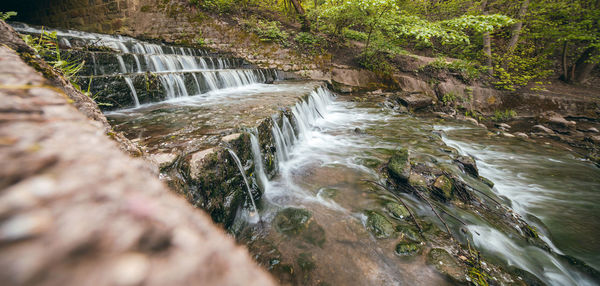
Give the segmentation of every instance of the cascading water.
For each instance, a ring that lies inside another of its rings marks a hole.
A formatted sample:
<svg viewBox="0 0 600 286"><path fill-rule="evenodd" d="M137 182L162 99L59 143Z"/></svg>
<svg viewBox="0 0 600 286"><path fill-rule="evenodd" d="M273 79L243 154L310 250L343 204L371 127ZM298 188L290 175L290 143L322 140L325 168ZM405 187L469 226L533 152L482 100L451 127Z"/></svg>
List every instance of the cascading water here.
<svg viewBox="0 0 600 286"><path fill-rule="evenodd" d="M242 176L250 199L253 207L254 212L251 216L256 215L259 222L260 220L260 216L253 197L250 186L247 179L243 166L239 158L234 151L228 148L227 150L234 160Z"/></svg>
<svg viewBox="0 0 600 286"><path fill-rule="evenodd" d="M256 134L258 134L257 130L253 130L250 132L251 146L255 167L255 172L258 176L258 181L262 188L263 192L267 192L269 186L269 182L264 169L263 161L258 139Z"/></svg>
<svg viewBox="0 0 600 286"><path fill-rule="evenodd" d="M90 67L80 74L81 85L87 85L87 81L93 80L91 86L94 94L104 94L105 86L113 86L116 78L124 81L132 99L129 104L115 100L115 95L111 93L110 105L102 105L102 108L111 109L127 107L139 107L141 103L147 103L154 102L156 97L146 95L150 82L147 72L157 77L165 99L169 99L204 94L230 88L235 88L255 84L270 82L277 78L277 73L272 70L266 70L242 68L245 64L243 60L239 59L223 58L218 55L202 50L180 47L175 47L144 42L128 37L106 35L69 30L62 30L44 29L56 32L60 42L74 50L84 50L83 59L90 63ZM41 33L42 29L15 22L14 27L18 32L37 34ZM90 51L80 48L89 46L106 47L100 51ZM117 64L111 64L107 54L112 54Z"/></svg>

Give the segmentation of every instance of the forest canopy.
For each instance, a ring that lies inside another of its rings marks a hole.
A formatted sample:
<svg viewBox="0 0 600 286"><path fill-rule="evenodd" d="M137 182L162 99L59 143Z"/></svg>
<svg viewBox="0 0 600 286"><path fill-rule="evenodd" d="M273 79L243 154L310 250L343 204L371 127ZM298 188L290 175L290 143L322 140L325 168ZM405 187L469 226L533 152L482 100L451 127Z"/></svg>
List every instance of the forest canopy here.
<svg viewBox="0 0 600 286"><path fill-rule="evenodd" d="M540 0L536 1L488 0L476 1L466 0L288 0L190 0L195 4L220 13L228 13L254 7L283 14L303 24L300 39L313 44L323 38L357 43L362 50L359 60L364 67L376 70L390 69L386 62L395 55L424 50L429 54L462 60L465 66L479 66L481 71L494 77L498 88L513 89L531 82L554 76L570 83L585 83L600 60L600 0Z"/></svg>

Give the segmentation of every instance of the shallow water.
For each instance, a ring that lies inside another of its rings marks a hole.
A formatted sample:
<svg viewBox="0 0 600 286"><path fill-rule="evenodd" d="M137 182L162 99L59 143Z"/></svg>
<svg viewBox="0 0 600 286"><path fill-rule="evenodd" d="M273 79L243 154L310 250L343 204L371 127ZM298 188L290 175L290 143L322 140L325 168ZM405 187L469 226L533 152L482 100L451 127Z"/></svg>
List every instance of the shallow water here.
<svg viewBox="0 0 600 286"><path fill-rule="evenodd" d="M600 169L576 155L561 148L548 144L542 144L510 138L489 137L484 130L461 127L449 128L440 126L447 134L444 139L449 145L459 149L461 153L469 154L475 157L481 174L495 183L494 192L512 204L512 208L532 224L537 226L554 245L555 250L581 259L596 269L600 269L600 185ZM542 227L535 219L531 219L532 215L540 219L547 228Z"/></svg>
<svg viewBox="0 0 600 286"><path fill-rule="evenodd" d="M289 150L288 159L279 164L280 174L272 180L260 202L264 223L243 227L243 216L240 217L238 239L247 244L257 260L268 267L283 283L302 284L317 284L324 282L334 285L342 284L369 285L441 285L450 283L426 264L422 256L398 257L393 251L399 237L379 239L366 230L366 211L377 211L386 214L385 203L397 200L385 191L375 188L362 180L381 180L376 169L388 160L392 151L400 146L409 148L412 157L416 160L455 170L448 155L453 152L434 134L434 130L445 130L444 140L451 146L476 157L482 175L496 182L496 188L490 189L465 175L463 179L486 191L491 196L497 195L513 206L518 213L538 216L551 231L539 224L534 217L528 217L549 244L554 246L556 252L574 255L594 266L598 259L598 207L598 188L600 181L600 170L566 151L515 140L488 136L486 130L469 127L461 124L396 114L371 103L355 103L339 97L327 107L293 146ZM562 259L524 241L505 235L483 219L447 205L447 210L467 222L472 233L476 233L472 239L490 260L524 269L551 285L594 285L596 284ZM313 213L311 219L323 229L324 243L316 245L309 239L289 236L277 229L276 212L288 207L303 208ZM438 223L425 205L410 195L403 195L403 199L416 211L417 215L434 224ZM307 271L298 260L311 257L313 266ZM404 223L389 218L396 226ZM459 226L449 222L453 232ZM289 267L295 267L295 274L290 274Z"/></svg>

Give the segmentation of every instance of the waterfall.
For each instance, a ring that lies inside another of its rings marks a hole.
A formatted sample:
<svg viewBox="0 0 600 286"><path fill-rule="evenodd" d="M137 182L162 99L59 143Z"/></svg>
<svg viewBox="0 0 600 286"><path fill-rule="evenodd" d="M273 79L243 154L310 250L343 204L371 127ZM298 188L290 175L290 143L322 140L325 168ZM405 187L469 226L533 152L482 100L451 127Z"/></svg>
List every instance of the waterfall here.
<svg viewBox="0 0 600 286"><path fill-rule="evenodd" d="M250 131L251 146L255 167L255 173L257 174L258 180L264 192L266 192L269 186L269 182L264 169L262 155L260 149L259 141L256 134L259 134L255 128L251 133Z"/></svg>
<svg viewBox="0 0 600 286"><path fill-rule="evenodd" d="M135 103L135 107L139 107L140 105L135 88L134 87L131 78L130 78L126 76L124 78L131 91L134 102Z"/></svg>
<svg viewBox="0 0 600 286"><path fill-rule="evenodd" d="M228 148L227 149L234 160L242 176L247 189L248 194L250 198L254 211L254 212L257 216L259 221L260 221L260 217L254 200L251 191L244 169L239 158L234 151Z"/></svg>
<svg viewBox="0 0 600 286"><path fill-rule="evenodd" d="M119 65L121 73L127 73L127 71L122 55L118 54L119 55L116 55Z"/></svg>

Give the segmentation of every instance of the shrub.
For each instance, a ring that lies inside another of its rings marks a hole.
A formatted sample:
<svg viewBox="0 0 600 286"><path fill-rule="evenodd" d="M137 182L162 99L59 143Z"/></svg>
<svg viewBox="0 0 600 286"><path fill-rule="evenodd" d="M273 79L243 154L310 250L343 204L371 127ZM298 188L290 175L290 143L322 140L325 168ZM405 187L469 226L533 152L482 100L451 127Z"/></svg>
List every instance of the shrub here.
<svg viewBox="0 0 600 286"><path fill-rule="evenodd" d="M17 12L13 11L9 11L7 12L0 12L0 19L4 21L5 21L12 17L17 15Z"/></svg>
<svg viewBox="0 0 600 286"><path fill-rule="evenodd" d="M509 120L517 116L517 114L514 110L510 109L509 109L502 111L496 110L493 117L492 118L493 121L504 121Z"/></svg>
<svg viewBox="0 0 600 286"><path fill-rule="evenodd" d="M254 17L250 17L250 19L242 21L242 25L245 30L255 33L259 37L261 41L270 42L277 42L285 46L289 46L288 40L289 36L288 33L280 29L279 22L275 21L270 21L257 19Z"/></svg>

